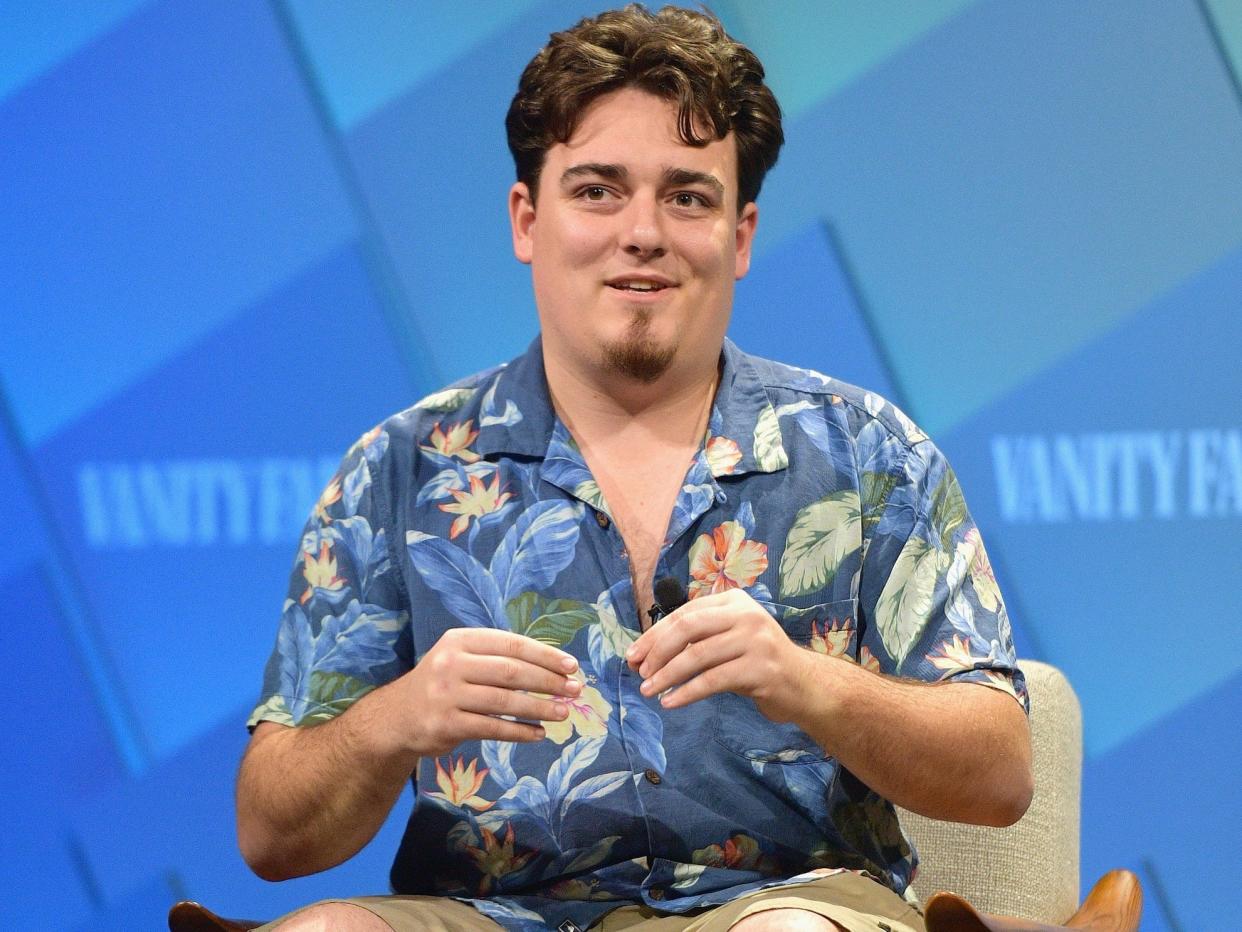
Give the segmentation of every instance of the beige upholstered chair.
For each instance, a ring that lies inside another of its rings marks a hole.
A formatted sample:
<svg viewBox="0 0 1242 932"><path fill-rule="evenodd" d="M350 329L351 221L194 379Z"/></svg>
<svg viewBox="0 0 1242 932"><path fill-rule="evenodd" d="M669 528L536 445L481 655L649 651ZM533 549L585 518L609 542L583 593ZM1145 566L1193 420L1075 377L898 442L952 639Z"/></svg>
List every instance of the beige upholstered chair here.
<svg viewBox="0 0 1242 932"><path fill-rule="evenodd" d="M922 861L915 889L926 901L928 932L1045 932L1065 928L1103 932L1135 932L1142 898L1136 878L1127 872L1113 871L1100 881L1084 903L1079 907L1079 842L1082 747L1081 709L1072 688L1060 670L1043 663L1028 661L1021 664L1030 692L1035 794L1027 814L1015 826L1001 829L938 821L901 811L902 824L918 846ZM259 923L221 919L196 903L178 903L169 914L171 932L239 932Z"/></svg>
<svg viewBox="0 0 1242 932"><path fill-rule="evenodd" d="M1114 871L1102 879L1079 909L1079 851L1082 727L1080 703L1068 681L1058 669L1042 662L1021 662L1030 693L1035 793L1030 807L1019 823L1004 829L938 821L900 810L902 824L917 846L922 860L914 889L927 903L929 929L935 932L954 930L1019 930L1066 926L1079 929L1136 930L1141 899L1137 878L1127 872ZM953 891L957 898L933 897L940 891ZM972 919L970 906L987 915Z"/></svg>

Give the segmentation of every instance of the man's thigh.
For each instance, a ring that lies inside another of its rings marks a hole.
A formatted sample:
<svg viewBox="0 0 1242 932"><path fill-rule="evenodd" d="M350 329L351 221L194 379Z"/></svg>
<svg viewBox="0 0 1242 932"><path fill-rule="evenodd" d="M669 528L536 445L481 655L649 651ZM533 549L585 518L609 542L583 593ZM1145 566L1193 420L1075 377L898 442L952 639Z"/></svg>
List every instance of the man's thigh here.
<svg viewBox="0 0 1242 932"><path fill-rule="evenodd" d="M848 932L926 932L922 916L901 897L881 884L860 875L843 873L829 876L803 884L759 891L741 897L723 905L685 915L660 915L644 907L626 907L609 914L597 928L602 932L726 932L745 919L775 910L787 909L800 910L829 920Z"/></svg>
<svg viewBox="0 0 1242 932"><path fill-rule="evenodd" d="M623 907L607 915L595 928L603 932L725 932L744 919L777 909L797 909L828 919L849 932L926 932L921 915L890 889L861 875L842 873L798 885L758 891L722 905L688 914L661 914L645 907ZM432 932L494 932L501 927L466 904L436 896L379 896L327 901L362 906L398 932L425 930ZM323 904L318 904L261 927L262 932L279 931L279 923L293 919Z"/></svg>
<svg viewBox="0 0 1242 932"><path fill-rule="evenodd" d="M342 906L361 907L396 932L423 930L430 932L496 932L502 927L468 905L445 897L431 896L391 896L370 896L323 901L296 911L262 926L255 932L282 932L287 929L297 932L300 924L327 912L329 908ZM325 929L348 929L348 913L337 913L340 918L337 925L325 925ZM316 928L315 924L308 924L307 930Z"/></svg>

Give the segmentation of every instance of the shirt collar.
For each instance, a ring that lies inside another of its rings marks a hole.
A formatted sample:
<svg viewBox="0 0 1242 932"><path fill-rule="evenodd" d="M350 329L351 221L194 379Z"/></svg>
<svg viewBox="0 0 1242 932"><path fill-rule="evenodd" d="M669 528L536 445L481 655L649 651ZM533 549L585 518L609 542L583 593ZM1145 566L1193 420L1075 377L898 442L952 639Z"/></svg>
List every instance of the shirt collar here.
<svg viewBox="0 0 1242 932"><path fill-rule="evenodd" d="M726 338L723 345L721 374L709 423L707 453L713 476L739 475L751 472L771 473L784 469L788 464L777 415L754 360ZM493 385L481 389L492 392L489 408L500 411L508 410L510 401L522 416L515 422L482 427L475 448L480 455L509 454L544 459L557 421L546 382L541 340L537 335L525 352L495 374Z"/></svg>

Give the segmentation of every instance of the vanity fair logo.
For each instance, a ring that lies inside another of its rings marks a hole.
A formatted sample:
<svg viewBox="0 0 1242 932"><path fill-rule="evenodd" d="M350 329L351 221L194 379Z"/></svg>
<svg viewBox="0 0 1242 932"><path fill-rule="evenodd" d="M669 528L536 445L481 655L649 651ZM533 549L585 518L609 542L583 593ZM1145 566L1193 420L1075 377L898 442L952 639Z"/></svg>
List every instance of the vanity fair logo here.
<svg viewBox="0 0 1242 932"><path fill-rule="evenodd" d="M183 460L156 462L114 462L82 464L77 475L83 530L88 544L97 549L131 549L147 547L200 547L224 545L276 544L291 546L308 513L339 464L339 456L323 457Z"/></svg>
<svg viewBox="0 0 1242 932"><path fill-rule="evenodd" d="M1235 429L1192 429L1188 430L1041 435L997 435L992 438L991 449L1001 516L1012 523L1024 523L1191 518L1234 518L1242 516L1242 431Z"/></svg>

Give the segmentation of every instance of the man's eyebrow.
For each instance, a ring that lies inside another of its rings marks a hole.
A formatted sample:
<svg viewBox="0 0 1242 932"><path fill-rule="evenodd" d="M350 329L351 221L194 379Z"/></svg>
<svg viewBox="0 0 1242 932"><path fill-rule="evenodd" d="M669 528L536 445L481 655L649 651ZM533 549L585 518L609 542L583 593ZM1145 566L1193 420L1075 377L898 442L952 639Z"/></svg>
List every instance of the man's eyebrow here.
<svg viewBox="0 0 1242 932"><path fill-rule="evenodd" d="M664 177L667 184L674 186L701 184L713 189L719 197L724 198L725 188L721 181L712 174L704 172L682 168L670 168L665 170Z"/></svg>
<svg viewBox="0 0 1242 932"><path fill-rule="evenodd" d="M582 163L571 166L563 172L560 179L562 184L569 182L576 178L587 176L603 178L616 181L623 180L627 175L627 169L622 165L607 163L595 163Z"/></svg>

